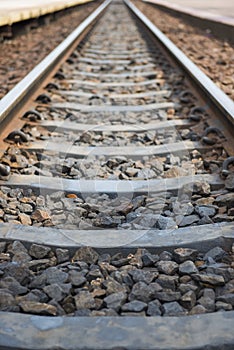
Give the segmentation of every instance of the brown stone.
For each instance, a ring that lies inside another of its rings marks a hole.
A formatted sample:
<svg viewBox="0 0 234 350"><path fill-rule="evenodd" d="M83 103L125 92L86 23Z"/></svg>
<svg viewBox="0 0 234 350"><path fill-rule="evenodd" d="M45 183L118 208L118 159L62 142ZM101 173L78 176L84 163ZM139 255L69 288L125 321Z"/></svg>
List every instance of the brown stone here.
<svg viewBox="0 0 234 350"><path fill-rule="evenodd" d="M35 210L33 214L31 216L32 219L38 221L38 222L42 222L46 220L50 219L50 216L47 211L40 209L36 209L38 210Z"/></svg>
<svg viewBox="0 0 234 350"><path fill-rule="evenodd" d="M44 315L49 315L56 316L57 312L57 310L55 306L49 304L36 302L32 301L24 301L19 304L22 310L26 313Z"/></svg>

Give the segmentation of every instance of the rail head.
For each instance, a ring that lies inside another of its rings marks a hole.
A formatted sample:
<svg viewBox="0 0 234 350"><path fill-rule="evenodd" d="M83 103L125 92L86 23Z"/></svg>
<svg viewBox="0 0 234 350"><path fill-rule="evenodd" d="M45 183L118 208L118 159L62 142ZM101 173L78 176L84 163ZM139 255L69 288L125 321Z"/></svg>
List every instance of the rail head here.
<svg viewBox="0 0 234 350"><path fill-rule="evenodd" d="M222 114L224 114L230 123L234 126L234 103L221 89L217 87L215 83L194 64L181 50L148 19L130 0L123 0L128 7L144 24L155 36L161 43L166 49L169 53L180 65L189 75L196 84L198 84L203 91L209 98Z"/></svg>
<svg viewBox="0 0 234 350"><path fill-rule="evenodd" d="M89 16L59 45L37 65L35 66L33 70L24 77L10 92L1 99L0 104L0 124L5 121L8 116L21 105L22 101L27 97L33 87L35 87L58 62L61 58L69 49L75 42L78 38L106 8L112 0L107 0L103 3Z"/></svg>

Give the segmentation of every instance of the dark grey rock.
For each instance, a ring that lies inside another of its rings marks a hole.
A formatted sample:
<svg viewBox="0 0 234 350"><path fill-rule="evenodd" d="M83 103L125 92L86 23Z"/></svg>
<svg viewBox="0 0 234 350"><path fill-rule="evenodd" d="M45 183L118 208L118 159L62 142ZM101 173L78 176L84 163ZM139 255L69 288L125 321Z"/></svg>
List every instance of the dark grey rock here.
<svg viewBox="0 0 234 350"><path fill-rule="evenodd" d="M213 220L208 216L204 216L198 221L198 225L204 225L213 223Z"/></svg>
<svg viewBox="0 0 234 350"><path fill-rule="evenodd" d="M11 262L7 264L4 269L4 275L7 276L11 276L15 278L19 283L24 285L26 283L29 281L31 274L30 270L25 266L18 263L11 263Z"/></svg>
<svg viewBox="0 0 234 350"><path fill-rule="evenodd" d="M230 173L225 180L225 188L230 191L233 191L234 189L234 173Z"/></svg>
<svg viewBox="0 0 234 350"><path fill-rule="evenodd" d="M167 261L171 261L172 259L172 253L171 253L167 251L162 251L164 252L160 253L159 258L159 260Z"/></svg>
<svg viewBox="0 0 234 350"><path fill-rule="evenodd" d="M127 312L140 312L144 310L146 310L147 306L147 304L141 301L135 300L134 300L130 302L125 304L121 307L121 310Z"/></svg>
<svg viewBox="0 0 234 350"><path fill-rule="evenodd" d="M119 293L114 293L104 298L104 302L108 309L109 308L113 309L117 311L118 311L125 302L127 298L127 294L123 292L117 292Z"/></svg>
<svg viewBox="0 0 234 350"><path fill-rule="evenodd" d="M9 277L11 276L7 277L6 277L0 280L0 288L7 289L14 295L19 295L26 294L28 290L27 288L23 286L13 277Z"/></svg>
<svg viewBox="0 0 234 350"><path fill-rule="evenodd" d="M93 269L87 273L89 274L86 275L86 279L90 282L93 280L96 280L98 278L103 278L103 276L99 268L95 268L97 269Z"/></svg>
<svg viewBox="0 0 234 350"><path fill-rule="evenodd" d="M38 289L42 288L46 285L47 281L46 274L40 274L42 275L38 275L33 278L29 285L30 288L34 288Z"/></svg>
<svg viewBox="0 0 234 350"><path fill-rule="evenodd" d="M158 261L156 265L158 269L158 271L164 274L171 275L175 274L177 272L178 268L178 264L176 262L172 261Z"/></svg>
<svg viewBox="0 0 234 350"><path fill-rule="evenodd" d="M6 242L0 242L0 253L4 253L6 248Z"/></svg>
<svg viewBox="0 0 234 350"><path fill-rule="evenodd" d="M127 286L131 288L132 287L134 283L131 277L128 273L127 271L121 271L120 273L122 281L122 283L123 283Z"/></svg>
<svg viewBox="0 0 234 350"><path fill-rule="evenodd" d="M16 303L14 296L9 292L5 290L0 289L0 310L4 311L8 311L10 307L15 305Z"/></svg>
<svg viewBox="0 0 234 350"><path fill-rule="evenodd" d="M148 303L148 307L146 312L148 316L161 316L162 312L161 309L161 302L160 304L159 300L154 300Z"/></svg>
<svg viewBox="0 0 234 350"><path fill-rule="evenodd" d="M136 223L144 228L152 228L156 226L159 216L158 214L146 214L142 215L142 213L138 218L134 220L134 223Z"/></svg>
<svg viewBox="0 0 234 350"><path fill-rule="evenodd" d="M194 307L196 303L196 295L192 290L190 291L189 291L182 296L180 300L180 304L185 308L188 309L190 309Z"/></svg>
<svg viewBox="0 0 234 350"><path fill-rule="evenodd" d="M51 250L51 248L41 245L36 244L32 244L29 250L29 254L34 257L38 259L41 259L48 255L48 254Z"/></svg>
<svg viewBox="0 0 234 350"><path fill-rule="evenodd" d="M222 248L217 246L218 247L213 248L207 252L204 256L204 258L205 260L209 258L209 257L215 260L216 261L221 261L226 255L227 257L227 254Z"/></svg>
<svg viewBox="0 0 234 350"><path fill-rule="evenodd" d="M159 256L158 255L154 255L148 252L145 252L142 256L142 258L143 266L147 267L151 266L155 266L153 265L159 260Z"/></svg>
<svg viewBox="0 0 234 350"><path fill-rule="evenodd" d="M196 206L195 208L195 212L201 217L202 217L206 216L211 217L215 215L217 211L217 207L211 205L207 206L209 205L205 206Z"/></svg>
<svg viewBox="0 0 234 350"><path fill-rule="evenodd" d="M184 216L182 220L178 223L178 226L183 227L188 226L199 221L199 216L195 215L191 215L187 216Z"/></svg>
<svg viewBox="0 0 234 350"><path fill-rule="evenodd" d="M163 291L155 293L155 298L156 298L162 302L166 302L177 301L180 299L181 295L181 293L180 292L176 292L169 290L167 291Z"/></svg>
<svg viewBox="0 0 234 350"><path fill-rule="evenodd" d="M73 286L77 287L81 287L82 286L86 283L86 279L81 272L73 270L72 270L70 271L69 272L69 280Z"/></svg>
<svg viewBox="0 0 234 350"><path fill-rule="evenodd" d="M189 274L198 273L198 270L195 265L192 261L186 260L188 261L186 261L179 265L179 273L183 275L186 274L191 275Z"/></svg>
<svg viewBox="0 0 234 350"><path fill-rule="evenodd" d="M141 281L146 283L147 284L151 283L158 275L158 273L149 271L142 270L136 269L138 270L132 270L128 272L132 278L135 283Z"/></svg>
<svg viewBox="0 0 234 350"><path fill-rule="evenodd" d="M161 288L170 289L174 291L175 291L179 280L179 277L177 276L172 276L168 275L160 274L158 278L157 279L157 283L163 287Z"/></svg>
<svg viewBox="0 0 234 350"><path fill-rule="evenodd" d="M44 287L43 290L51 299L53 299L58 302L59 301L61 301L66 295L66 294L62 288L61 288L59 284L55 283Z"/></svg>
<svg viewBox="0 0 234 350"><path fill-rule="evenodd" d="M185 314L185 311L179 303L175 301L167 303L164 303L162 306L162 310L163 316L181 316Z"/></svg>
<svg viewBox="0 0 234 350"><path fill-rule="evenodd" d="M80 260L85 262L89 264L95 264L98 260L99 256L97 252L93 249L90 247L80 247L82 248L78 249L72 259L72 261L75 261Z"/></svg>
<svg viewBox="0 0 234 350"><path fill-rule="evenodd" d="M159 229L164 230L168 229L172 229L177 228L177 224L176 223L173 219L174 218L168 217L167 217L160 215L158 219L157 226L158 224Z"/></svg>
<svg viewBox="0 0 234 350"><path fill-rule="evenodd" d="M215 301L211 298L207 296L202 296L204 297L199 298L197 302L203 306L208 312L214 312L215 310Z"/></svg>
<svg viewBox="0 0 234 350"><path fill-rule="evenodd" d="M99 255L98 263L103 263L101 262L110 263L111 259L111 255L107 253L106 253Z"/></svg>
<svg viewBox="0 0 234 350"><path fill-rule="evenodd" d="M122 258L120 259L111 261L111 264L114 266L119 268L119 267L127 265L129 262L129 258Z"/></svg>
<svg viewBox="0 0 234 350"><path fill-rule="evenodd" d="M46 293L45 294L42 290L38 289L34 289L30 292L32 293L39 299L38 301L42 303L46 303L50 300L49 299Z"/></svg>
<svg viewBox="0 0 234 350"><path fill-rule="evenodd" d="M75 311L74 316L82 317L86 317L91 315L91 310L87 309L79 309Z"/></svg>
<svg viewBox="0 0 234 350"><path fill-rule="evenodd" d="M203 291L203 296L206 297L207 297L213 300L214 302L215 300L215 291L213 289L209 288L205 288Z"/></svg>
<svg viewBox="0 0 234 350"><path fill-rule="evenodd" d="M20 252L16 252L12 258L12 262L15 262L21 264L26 263L32 260L32 257L27 253L23 251L18 251Z"/></svg>
<svg viewBox="0 0 234 350"><path fill-rule="evenodd" d="M69 251L70 250L66 249L57 248L55 252L56 254L58 264L68 261L69 261Z"/></svg>
<svg viewBox="0 0 234 350"><path fill-rule="evenodd" d="M172 203L173 214L174 213L176 215L191 215L193 213L194 209L193 205L189 202L190 203L183 203L176 201Z"/></svg>
<svg viewBox="0 0 234 350"><path fill-rule="evenodd" d="M131 292L129 296L129 300L131 301L136 299L147 303L148 302L156 298L157 292L161 291L162 289L162 287L157 283L152 283L149 285L143 282L136 282L138 283L134 284Z"/></svg>
<svg viewBox="0 0 234 350"><path fill-rule="evenodd" d="M195 261L196 258L198 254L198 251L194 249L188 248L176 248L173 252L173 256L174 260L178 263L183 263L183 262L188 260Z"/></svg>
<svg viewBox="0 0 234 350"><path fill-rule="evenodd" d="M24 245L19 241L14 241L11 246L9 250L8 248L8 251L13 253L14 254L19 253L17 252L21 252L28 253L28 252Z"/></svg>
<svg viewBox="0 0 234 350"><path fill-rule="evenodd" d="M59 269L55 267L50 267L44 271L43 274L45 274L46 278L46 282L47 284L62 283L66 282L68 279L68 273L64 272Z"/></svg>
<svg viewBox="0 0 234 350"><path fill-rule="evenodd" d="M217 287L216 290L216 295L217 297L222 295L227 294L234 293L234 279L232 280L231 280L225 284L225 285L221 287Z"/></svg>
<svg viewBox="0 0 234 350"><path fill-rule="evenodd" d="M229 294L225 294L217 297L217 301L220 301L225 303L230 304L234 307L234 293L227 293Z"/></svg>
<svg viewBox="0 0 234 350"><path fill-rule="evenodd" d="M224 194L217 197L216 196L215 203L219 206L227 206L227 208L233 208L234 206L234 192L232 192L230 193Z"/></svg>

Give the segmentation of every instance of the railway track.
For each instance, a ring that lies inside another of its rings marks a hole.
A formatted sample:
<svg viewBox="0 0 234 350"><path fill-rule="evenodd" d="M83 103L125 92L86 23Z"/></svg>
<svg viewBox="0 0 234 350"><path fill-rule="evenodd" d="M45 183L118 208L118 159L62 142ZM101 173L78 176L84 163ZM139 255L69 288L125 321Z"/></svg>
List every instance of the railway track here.
<svg viewBox="0 0 234 350"><path fill-rule="evenodd" d="M62 349L232 349L234 342L232 328L233 323L234 261L233 231L234 203L233 141L231 135L233 128L233 103L153 26L130 2L107 2L103 4L73 33L0 102L2 135L1 142L0 179L0 264L1 326L0 349L51 349L57 346Z"/></svg>

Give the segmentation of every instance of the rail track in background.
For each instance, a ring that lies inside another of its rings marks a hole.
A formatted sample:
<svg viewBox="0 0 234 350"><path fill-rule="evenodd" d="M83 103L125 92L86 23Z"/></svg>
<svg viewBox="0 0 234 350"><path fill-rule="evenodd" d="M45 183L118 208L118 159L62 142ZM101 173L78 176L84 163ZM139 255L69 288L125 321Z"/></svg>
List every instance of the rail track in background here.
<svg viewBox="0 0 234 350"><path fill-rule="evenodd" d="M2 135L1 142L0 179L1 301L1 329L0 348L49 349L58 346L62 349L114 349L203 349L232 349L234 342L232 331L233 318L234 266L233 232L234 200L233 102L224 94L177 49L129 2L123 2L103 3L88 19L6 96L0 102ZM82 336L88 330L87 338Z"/></svg>

